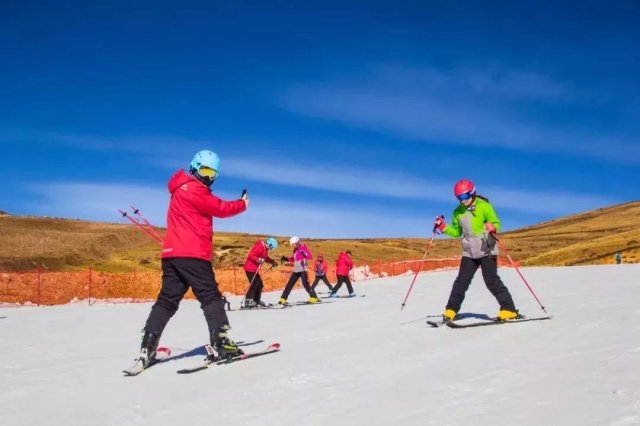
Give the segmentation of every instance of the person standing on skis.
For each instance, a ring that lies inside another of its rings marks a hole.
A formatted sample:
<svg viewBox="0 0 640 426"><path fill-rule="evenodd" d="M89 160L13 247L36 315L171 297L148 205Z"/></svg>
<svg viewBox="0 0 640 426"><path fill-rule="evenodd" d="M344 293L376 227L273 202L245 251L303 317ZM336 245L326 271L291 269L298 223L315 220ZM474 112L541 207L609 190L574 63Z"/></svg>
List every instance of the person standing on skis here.
<svg viewBox="0 0 640 426"><path fill-rule="evenodd" d="M315 292L309 285L307 274L307 262L312 259L312 254L306 245L300 242L299 238L296 236L292 236L288 242L293 246L293 253L291 257L283 256L281 258L281 263L293 263L293 271L284 289L278 304L281 305L286 305L288 297L293 287L299 278L301 280L304 288L308 293L310 297L307 302L312 304L320 302Z"/></svg>
<svg viewBox="0 0 640 426"><path fill-rule="evenodd" d="M332 292L333 288L328 280L327 276L328 268L328 263L324 259L323 254L318 254L318 257L314 265L315 278L313 283L311 287L314 291L320 280L324 282L329 289L330 292Z"/></svg>
<svg viewBox="0 0 640 426"><path fill-rule="evenodd" d="M248 279L250 284L245 297L243 308L248 309L266 307L265 303L261 301L261 296L263 287L263 283L259 271L262 264L266 262L276 268L277 262L269 257L268 251L277 249L278 243L274 238L270 237L265 240L259 240L254 244L247 257L244 266L244 270Z"/></svg>
<svg viewBox="0 0 640 426"><path fill-rule="evenodd" d="M453 284L443 317L444 322L454 320L464 300L466 292L478 268L482 268L482 276L487 287L499 303L500 309L497 318L501 320L517 319L519 315L509 291L497 274L497 262L498 248L494 236L500 228L500 221L488 199L476 194L475 185L469 180L463 179L454 184L454 194L460 203L453 213L451 224L447 225L442 215L437 217L434 223L434 232L456 238L462 236L462 246L463 250L458 275Z"/></svg>
<svg viewBox="0 0 640 426"><path fill-rule="evenodd" d="M215 358L233 357L242 354L242 350L228 337L229 322L224 308L225 300L218 288L212 265L212 257L213 217L224 218L234 216L243 212L248 208L249 200L245 191L240 199L233 201L225 201L212 194L210 187L218 176L220 163L218 155L212 151L204 150L197 153L192 160L188 173L183 170L176 172L169 181L168 188L171 195L167 216L167 230L161 253L162 275L162 287L144 327L139 361L146 367L155 361L157 347L165 326L178 309L179 304L190 287L200 303L208 326L210 342L216 353Z"/></svg>
<svg viewBox="0 0 640 426"><path fill-rule="evenodd" d="M351 251L347 250L347 251L339 253L336 263L336 268L337 282L334 288L329 297L337 297L337 293L343 283L346 284L349 293L349 297L355 297L356 295L354 292L349 276L350 271L353 267L353 262L351 258Z"/></svg>

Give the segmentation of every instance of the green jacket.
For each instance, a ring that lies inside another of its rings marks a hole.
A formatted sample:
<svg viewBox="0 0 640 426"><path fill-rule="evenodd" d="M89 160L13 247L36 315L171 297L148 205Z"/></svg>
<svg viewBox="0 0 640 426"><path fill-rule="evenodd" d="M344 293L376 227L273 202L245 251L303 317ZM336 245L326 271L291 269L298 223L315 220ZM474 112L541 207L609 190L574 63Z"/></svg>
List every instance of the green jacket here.
<svg viewBox="0 0 640 426"><path fill-rule="evenodd" d="M491 222L499 232L500 228L500 221L497 216L494 209L490 203L481 198L476 197L472 204L468 207L461 204L454 210L451 224L446 227L443 232L447 235L456 238L462 236L462 244L463 252L462 256L476 259L491 255L498 255L498 249L496 241L485 229L485 222Z"/></svg>

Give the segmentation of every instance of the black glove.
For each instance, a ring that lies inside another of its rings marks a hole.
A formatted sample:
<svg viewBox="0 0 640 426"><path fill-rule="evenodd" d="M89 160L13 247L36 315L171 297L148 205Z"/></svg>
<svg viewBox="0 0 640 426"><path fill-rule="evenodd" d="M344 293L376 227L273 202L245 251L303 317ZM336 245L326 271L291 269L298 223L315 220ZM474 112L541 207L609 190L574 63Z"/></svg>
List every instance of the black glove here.
<svg viewBox="0 0 640 426"><path fill-rule="evenodd" d="M285 256L282 256L281 259L281 264L285 264L288 260L289 259Z"/></svg>
<svg viewBox="0 0 640 426"><path fill-rule="evenodd" d="M273 266L271 267L277 267L278 264L277 263L275 260L271 259L269 263Z"/></svg>

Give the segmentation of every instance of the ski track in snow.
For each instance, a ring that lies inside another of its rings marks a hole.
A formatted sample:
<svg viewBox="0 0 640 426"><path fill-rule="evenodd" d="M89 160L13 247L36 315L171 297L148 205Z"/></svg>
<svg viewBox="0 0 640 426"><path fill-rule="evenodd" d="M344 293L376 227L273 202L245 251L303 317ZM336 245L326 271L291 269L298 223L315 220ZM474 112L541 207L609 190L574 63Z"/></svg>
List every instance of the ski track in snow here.
<svg viewBox="0 0 640 426"><path fill-rule="evenodd" d="M207 341L206 325L197 301L184 301L162 336L161 345L172 348L175 360L157 365L136 377L123 377L121 370L131 365L139 346L140 332L152 304L98 304L90 307L78 304L50 307L0 308L0 316L8 315L0 324L0 423L4 425L213 425L499 425L640 425L640 281L640 264L554 268L521 268L553 319L512 325L454 330L447 327L433 328L426 325L427 316L440 315L457 271L420 273L404 311L399 308L413 276L380 279L355 284L356 293L368 294L366 298L340 299L323 306L299 306L281 310L237 311L228 313L232 325L231 338L248 342L265 341L245 348L258 351L275 340L282 344L281 352L184 376L175 373L178 369L198 364L204 356L202 347ZM477 273L460 313L495 316L498 307ZM544 314L513 269L499 270L521 312L529 316ZM303 290L294 290L289 301L306 300ZM276 302L278 292L264 294L265 301ZM242 296L230 298L236 308Z"/></svg>

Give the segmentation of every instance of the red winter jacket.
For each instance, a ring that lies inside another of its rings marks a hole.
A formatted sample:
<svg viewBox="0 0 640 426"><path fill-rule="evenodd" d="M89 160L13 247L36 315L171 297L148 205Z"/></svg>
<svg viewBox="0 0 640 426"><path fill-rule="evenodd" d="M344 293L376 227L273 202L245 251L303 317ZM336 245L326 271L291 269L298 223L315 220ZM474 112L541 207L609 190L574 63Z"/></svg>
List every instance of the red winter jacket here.
<svg viewBox="0 0 640 426"><path fill-rule="evenodd" d="M161 258L174 258L181 257L194 258L211 261L212 257L213 217L223 218L236 215L246 210L246 205L243 200L229 201L224 201L212 194L209 188L198 181L195 177L181 170L173 175L169 181L168 188L171 195L167 216L167 231L162 250Z"/></svg>
<svg viewBox="0 0 640 426"><path fill-rule="evenodd" d="M336 275L348 276L349 272L353 267L353 262L349 255L345 252L341 252L338 256L336 263Z"/></svg>
<svg viewBox="0 0 640 426"><path fill-rule="evenodd" d="M262 259L268 263L275 263L275 261L268 256L268 250L266 244L263 240L258 240L253 246L248 255L245 262L244 266L244 270L248 272L256 272L260 264L259 259Z"/></svg>

